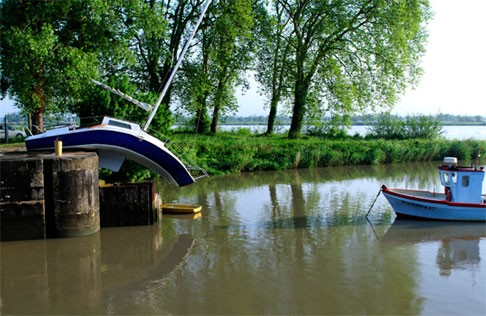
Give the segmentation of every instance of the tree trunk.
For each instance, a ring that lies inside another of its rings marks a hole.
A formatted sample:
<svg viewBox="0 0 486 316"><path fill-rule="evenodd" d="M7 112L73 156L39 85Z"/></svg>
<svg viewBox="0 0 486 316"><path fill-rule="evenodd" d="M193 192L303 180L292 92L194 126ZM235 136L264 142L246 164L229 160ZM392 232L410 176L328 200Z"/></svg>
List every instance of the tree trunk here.
<svg viewBox="0 0 486 316"><path fill-rule="evenodd" d="M31 130L33 134L38 134L44 131L43 120L43 112L39 110L33 113L32 114L32 126L33 128Z"/></svg>
<svg viewBox="0 0 486 316"><path fill-rule="evenodd" d="M207 123L207 114L205 110L206 109L202 109L197 111L195 121L195 133L198 134L205 134L208 128Z"/></svg>
<svg viewBox="0 0 486 316"><path fill-rule="evenodd" d="M306 100L308 92L308 85L301 81L297 81L295 90L293 112L291 124L288 135L288 139L293 139L298 138L301 132L303 124L305 114L305 110Z"/></svg>
<svg viewBox="0 0 486 316"><path fill-rule="evenodd" d="M268 119L267 124L267 129L266 134L269 135L273 134L276 117L277 112L278 98L274 93L272 96L272 98L270 104L270 110Z"/></svg>
<svg viewBox="0 0 486 316"><path fill-rule="evenodd" d="M219 120L219 118L222 106L222 99L224 88L224 84L223 80L219 80L217 88L215 94L215 103L212 120L211 124L210 131L212 134L216 134Z"/></svg>
<svg viewBox="0 0 486 316"><path fill-rule="evenodd" d="M38 100L39 104L36 105L32 118L33 122L32 121L33 127L32 131L35 135L44 131L43 118L43 114L46 108L46 99L44 89L44 78L43 65L41 62L39 66L39 71L37 75L37 85L33 93L39 101Z"/></svg>
<svg viewBox="0 0 486 316"><path fill-rule="evenodd" d="M220 107L217 103L214 107L213 115L211 124L210 131L212 134L216 134L218 125L219 118L220 112Z"/></svg>
<svg viewBox="0 0 486 316"><path fill-rule="evenodd" d="M172 70L172 65L176 65L174 61L171 65L170 61L166 61L161 72L157 74L150 76L157 79L155 80L151 80L152 90L153 91L160 94L163 88L167 84L167 80ZM170 106L172 89L172 85L170 85L167 90L162 100L161 104L166 107L167 110L170 114Z"/></svg>
<svg viewBox="0 0 486 316"><path fill-rule="evenodd" d="M196 134L202 134L207 132L208 128L207 124L208 122L208 118L206 104L206 99L205 97L198 101L199 108L196 112L195 123L195 130Z"/></svg>
<svg viewBox="0 0 486 316"><path fill-rule="evenodd" d="M195 119L196 127L196 134L201 134L206 133L209 129L208 122L209 124L207 99L208 99L210 92L208 91L209 71L209 46L205 27L201 28L202 34L202 67L201 71L202 73L203 79L198 82L203 84L203 92L198 96L196 100L198 108L196 112L196 121Z"/></svg>

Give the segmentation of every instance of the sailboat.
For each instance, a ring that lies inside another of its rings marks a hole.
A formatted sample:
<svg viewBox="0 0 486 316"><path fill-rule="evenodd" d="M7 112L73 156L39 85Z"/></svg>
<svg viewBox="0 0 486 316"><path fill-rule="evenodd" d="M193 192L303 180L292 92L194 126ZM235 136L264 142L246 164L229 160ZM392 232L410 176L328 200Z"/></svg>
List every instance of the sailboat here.
<svg viewBox="0 0 486 316"><path fill-rule="evenodd" d="M125 159L132 160L149 169L154 171L174 185L183 186L193 183L200 178L207 176L206 172L198 167L200 174L194 177L187 166L157 138L151 135L147 131L164 97L201 22L211 2L208 0L204 6L202 12L171 73L154 106L139 101L127 95L100 82L93 80L93 82L129 101L151 113L142 129L140 124L105 116L100 124L88 127L78 128L74 126L62 127L50 130L40 134L28 136L25 140L27 151L40 151L53 150L56 141L62 141L63 148L69 150L83 150L96 151L99 156L99 167L118 172Z"/></svg>

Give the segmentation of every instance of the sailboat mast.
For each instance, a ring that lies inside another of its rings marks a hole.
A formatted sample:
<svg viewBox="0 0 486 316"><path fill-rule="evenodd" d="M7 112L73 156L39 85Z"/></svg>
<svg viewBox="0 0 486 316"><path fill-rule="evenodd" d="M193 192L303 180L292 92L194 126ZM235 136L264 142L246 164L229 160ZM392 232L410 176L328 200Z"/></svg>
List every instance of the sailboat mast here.
<svg viewBox="0 0 486 316"><path fill-rule="evenodd" d="M180 55L162 91L153 107L152 111L148 118L143 130L147 131L148 128L165 95L179 67L186 52L189 47L190 43L195 35L196 32L212 0L207 0L200 16L195 26Z"/></svg>

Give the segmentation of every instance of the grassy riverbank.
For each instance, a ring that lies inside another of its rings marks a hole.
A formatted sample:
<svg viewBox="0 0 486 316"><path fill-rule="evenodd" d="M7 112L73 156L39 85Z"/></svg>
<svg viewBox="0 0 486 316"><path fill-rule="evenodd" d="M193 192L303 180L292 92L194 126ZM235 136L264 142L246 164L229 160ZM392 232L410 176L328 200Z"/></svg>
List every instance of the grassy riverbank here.
<svg viewBox="0 0 486 316"><path fill-rule="evenodd" d="M486 141L470 140L379 140L349 139L331 140L315 137L306 137L302 139L290 140L283 136L266 137L250 135L238 135L229 133L214 136L178 134L172 135L172 141L178 146L182 148L182 155L206 170L211 174L232 173L259 170L278 170L294 168L306 168L347 165L373 165L385 163L395 163L415 161L425 161L440 160L445 156L454 156L463 161L469 162L475 160L479 147L486 148ZM176 150L169 145L170 150Z"/></svg>
<svg viewBox="0 0 486 316"><path fill-rule="evenodd" d="M188 164L195 164L204 169L211 175L261 170L280 170L296 168L307 168L350 165L374 165L388 163L393 163L441 160L446 156L454 156L464 163L474 162L476 158L479 147L486 148L486 140L425 140L421 139L399 140L383 140L355 139L351 138L334 140L317 137L306 136L300 139L290 140L282 134L269 137L251 134L223 133L216 135L200 135L177 133L171 136L171 142L166 145ZM125 176L118 173L115 179L127 181L143 180L151 175L147 170L130 163L125 163L121 170L126 172ZM23 142L13 144L0 144L0 151L25 150ZM486 164L484 159L479 163Z"/></svg>

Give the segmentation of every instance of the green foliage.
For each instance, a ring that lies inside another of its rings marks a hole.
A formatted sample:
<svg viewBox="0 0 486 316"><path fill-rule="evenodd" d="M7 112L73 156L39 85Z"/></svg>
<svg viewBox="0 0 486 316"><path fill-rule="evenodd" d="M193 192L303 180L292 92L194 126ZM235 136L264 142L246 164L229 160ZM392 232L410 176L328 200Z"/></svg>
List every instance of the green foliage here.
<svg viewBox="0 0 486 316"><path fill-rule="evenodd" d="M281 136L264 137L252 135L239 135L228 133L224 133L217 136L211 136L180 134L173 134L173 141L190 149L191 156L197 164L212 174L230 173L259 170L276 170L296 168L307 168L349 165L374 165L386 163L396 163L441 160L445 156L455 156L462 160L473 159L479 147L485 148L486 142L473 140L459 141L415 139L405 140L362 140L347 139L333 140L311 137L305 139L289 140Z"/></svg>
<svg viewBox="0 0 486 316"><path fill-rule="evenodd" d="M261 7L257 7L258 20L257 29L257 37L256 39L258 47L257 53L256 76L257 81L262 85L262 92L268 97L270 110L268 117L267 134L272 134L274 131L278 106L281 101L290 99L291 91L289 88L294 80L291 70L292 64L290 59L291 55L292 42L285 40L284 36L288 19L281 7L277 2L272 2L272 8L273 14Z"/></svg>
<svg viewBox="0 0 486 316"><path fill-rule="evenodd" d="M169 108L181 105L195 120L197 132L206 132L212 119L211 130L215 132L220 118L237 109L234 87L247 85L245 73L254 69L270 104L268 133L272 132L278 105L283 102L291 103L292 124L289 136L301 133L302 121L308 116L349 116L368 108L391 106L406 86L414 83L420 74L418 62L424 50L425 33L424 26L430 17L428 1L364 1L328 2L319 0L301 1L278 0L268 3L262 0L214 1L181 68L181 73L167 92L154 124L156 129L166 130L171 121ZM143 100L152 99L166 81L193 24L199 15L202 1L145 1L141 0L29 1L3 0L0 5L2 40L0 44L2 94L11 96L25 113L33 114L34 124L42 125L42 114L70 111L91 115L113 114L125 118L133 116L139 121L142 116L123 101L117 101L91 86L89 78L97 78ZM339 131L332 127L328 131L321 129L314 132L339 137ZM172 91L177 92L178 98L172 98Z"/></svg>
<svg viewBox="0 0 486 316"><path fill-rule="evenodd" d="M246 0L234 1L225 0L212 3L208 11L207 18L202 26L198 36L202 44L201 49L195 52L195 57L191 63L186 63L182 79L183 85L178 86L185 111L195 115L195 123L198 133L207 131L208 112L212 112L212 117L210 129L212 133L216 132L219 121L222 116L237 109L237 101L235 95L235 87L239 85L246 85L244 74L249 68L253 49L252 38L252 31L254 20L252 5L254 1Z"/></svg>
<svg viewBox="0 0 486 316"><path fill-rule="evenodd" d="M378 116L376 124L372 125L369 129L367 136L369 138L396 139L412 139L419 138L432 140L440 138L442 131L442 126L439 118L430 116L408 116L403 120L387 113Z"/></svg>
<svg viewBox="0 0 486 316"><path fill-rule="evenodd" d="M307 129L306 134L313 136L325 137L329 139L340 139L349 138L346 129L349 125L349 117L345 116L335 115L334 116L321 118L319 116L315 118L309 118L307 125Z"/></svg>
<svg viewBox="0 0 486 316"><path fill-rule="evenodd" d="M113 172L107 169L100 169L99 178L107 183L129 183L140 182L157 177L155 173L144 167L130 160L126 160L118 172Z"/></svg>
<svg viewBox="0 0 486 316"><path fill-rule="evenodd" d="M150 92L144 94L139 91L159 91L160 82L154 83L155 89L151 90L150 77L143 70L158 69L158 62L165 57L167 50L164 46L167 25L161 2L149 3L137 0L115 0L111 1L99 0L75 1L22 1L6 0L1 3L2 31L1 51L2 61L2 93L14 97L20 109L33 115L34 124L43 127L43 113L75 112L88 117L110 115L141 121L145 114L138 113L136 107L105 91L91 83L91 79L102 75L102 81L143 100L156 101ZM167 130L171 123L168 106L157 113L153 128Z"/></svg>
<svg viewBox="0 0 486 316"><path fill-rule="evenodd" d="M293 92L292 114L293 118L289 133L289 138L295 138L300 134L304 119L308 111L336 113L349 115L367 108L386 107L394 104L407 85L416 83L420 74L419 59L423 55L426 36L425 24L430 18L428 1L360 1L330 2L318 0L304 1L277 0L273 2L274 6L272 12L278 24L277 29L282 28L281 36L274 36L272 40L276 42L283 38L285 43L290 43L288 65L278 71L286 71L285 77L293 78L292 86L288 89ZM264 67L258 71L265 73L259 77L268 78L267 73L274 71L273 67ZM266 90L272 89L267 85ZM265 54L263 58L269 59Z"/></svg>
<svg viewBox="0 0 486 316"><path fill-rule="evenodd" d="M442 128L440 120L438 118L434 118L430 116L416 116L410 117L410 116L406 118L405 127L406 125L406 138L415 138L434 139L439 138L442 133Z"/></svg>
<svg viewBox="0 0 486 316"><path fill-rule="evenodd" d="M439 121L443 125L486 125L486 116L470 116L446 114L438 114L430 116L431 119ZM221 124L240 125L266 125L267 121L267 115L252 115L250 116L227 116ZM349 117L350 125L372 125L376 124L378 116L374 114L368 114L364 115L353 115ZM279 124L289 125L291 121L289 117L285 116L277 116L276 119ZM317 119L314 121L309 121L308 124L317 126L318 127L323 124L325 119ZM177 123L182 122L186 119L180 115L175 118ZM335 120L335 116L331 119Z"/></svg>
<svg viewBox="0 0 486 316"><path fill-rule="evenodd" d="M33 113L34 124L39 125L42 129L42 114L47 113L55 113L65 111L70 103L80 98L89 79L97 75L98 54L99 42L105 41L105 37L100 36L100 30L104 30L107 23L97 15L101 12L93 9L100 4L101 0L77 1L20 1L6 0L1 3L0 12L2 17L0 46L2 81L2 94L8 94L15 98L17 105L25 112Z"/></svg>

